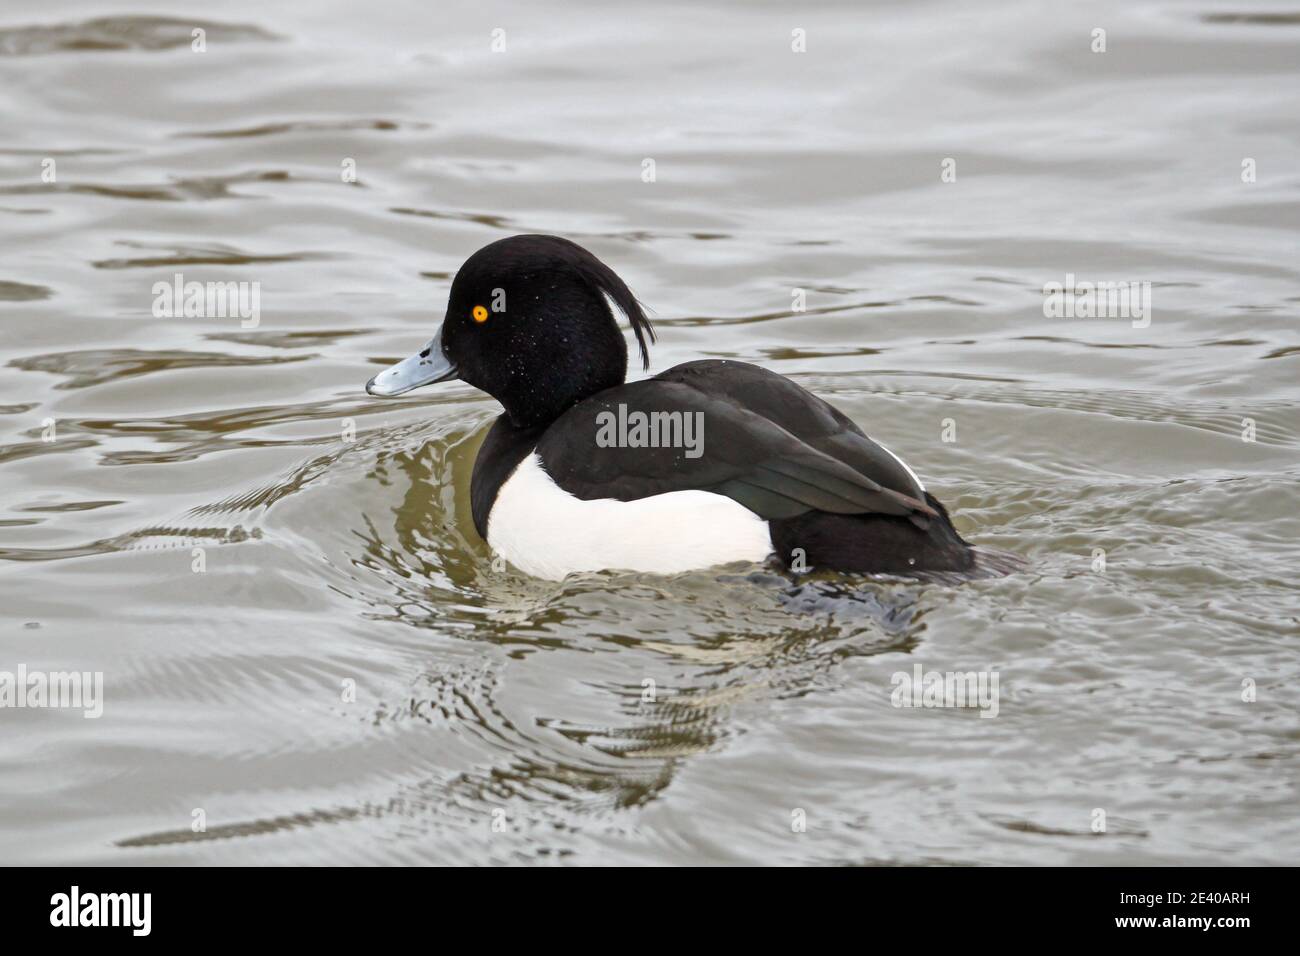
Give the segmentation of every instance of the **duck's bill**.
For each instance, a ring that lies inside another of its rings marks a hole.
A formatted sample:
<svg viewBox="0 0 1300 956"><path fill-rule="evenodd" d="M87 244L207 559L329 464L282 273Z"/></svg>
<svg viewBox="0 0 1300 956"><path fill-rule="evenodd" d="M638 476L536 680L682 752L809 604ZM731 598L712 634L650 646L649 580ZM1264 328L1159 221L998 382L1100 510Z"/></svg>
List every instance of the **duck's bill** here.
<svg viewBox="0 0 1300 956"><path fill-rule="evenodd" d="M440 331L424 349L377 374L366 383L367 394L383 397L393 397L426 385L458 378L458 369L443 354Z"/></svg>

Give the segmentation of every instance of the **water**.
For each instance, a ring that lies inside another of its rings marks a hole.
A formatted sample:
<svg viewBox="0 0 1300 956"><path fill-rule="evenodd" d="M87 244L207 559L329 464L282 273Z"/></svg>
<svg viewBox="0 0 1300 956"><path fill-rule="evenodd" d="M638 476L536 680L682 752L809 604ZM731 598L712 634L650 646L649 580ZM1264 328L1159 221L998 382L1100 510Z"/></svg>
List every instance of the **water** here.
<svg viewBox="0 0 1300 956"><path fill-rule="evenodd" d="M600 4L246 3L169 3L170 22L132 19L149 10L126 2L80 2L0 19L0 669L103 671L104 711L0 709L0 860L35 863L1296 863L1298 520L1300 13L1264 3L837 3L795 13L786 4L654 5L609 14ZM595 575L550 584L494 567L468 516L468 471L496 403L461 384L426 390L398 403L367 398L363 381L428 339L457 265L487 241L530 230L563 234L591 248L625 278L659 320L654 370L699 357L740 358L782 372L831 401L911 463L973 541L1026 555L1028 573L959 585L814 576L797 584L758 566L664 578ZM1151 321L1044 317L1043 286L1066 278L1151 282ZM238 318L155 318L153 283L188 280L259 282L261 324L243 329ZM893 674L924 670L996 672L999 712L893 707ZM190 50L192 25L206 29L206 53ZM807 53L790 51L792 29L806 29ZM807 312L792 313L792 288L806 289Z"/></svg>

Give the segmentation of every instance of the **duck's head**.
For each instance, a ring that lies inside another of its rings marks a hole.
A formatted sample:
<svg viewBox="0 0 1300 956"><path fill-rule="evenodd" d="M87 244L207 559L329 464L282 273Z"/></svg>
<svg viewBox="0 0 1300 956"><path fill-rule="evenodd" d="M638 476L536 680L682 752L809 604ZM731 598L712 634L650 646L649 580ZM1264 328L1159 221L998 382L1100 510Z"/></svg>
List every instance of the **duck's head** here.
<svg viewBox="0 0 1300 956"><path fill-rule="evenodd" d="M374 376L365 387L371 396L396 396L425 385L458 378L488 393L501 403L513 424L522 428L548 423L586 397L624 382L627 369L627 346L609 305L609 299L628 317L638 342L643 362L648 369L648 341L654 341L654 332L631 291L612 270L579 245L555 236L521 235L493 242L473 254L462 266L452 282L446 315L440 329L421 351Z"/></svg>

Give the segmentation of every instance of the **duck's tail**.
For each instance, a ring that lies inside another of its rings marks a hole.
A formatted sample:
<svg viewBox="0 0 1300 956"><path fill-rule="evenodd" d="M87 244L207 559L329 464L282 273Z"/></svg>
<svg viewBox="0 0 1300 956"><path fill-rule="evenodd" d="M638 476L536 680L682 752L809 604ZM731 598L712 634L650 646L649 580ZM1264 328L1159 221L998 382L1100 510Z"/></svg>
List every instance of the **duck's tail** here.
<svg viewBox="0 0 1300 956"><path fill-rule="evenodd" d="M1000 577L1027 570L1029 563L1023 556L1010 552L978 546L972 546L971 550L975 563L970 577L977 578L987 578Z"/></svg>

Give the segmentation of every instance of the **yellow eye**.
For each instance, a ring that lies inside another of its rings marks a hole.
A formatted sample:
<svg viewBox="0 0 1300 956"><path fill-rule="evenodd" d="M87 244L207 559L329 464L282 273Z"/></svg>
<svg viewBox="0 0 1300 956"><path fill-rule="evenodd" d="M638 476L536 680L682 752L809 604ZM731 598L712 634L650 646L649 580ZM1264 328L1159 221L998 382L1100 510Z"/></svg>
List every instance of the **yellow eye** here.
<svg viewBox="0 0 1300 956"><path fill-rule="evenodd" d="M472 315L475 322L482 323L488 319L488 310L481 305L476 305L472 310Z"/></svg>

